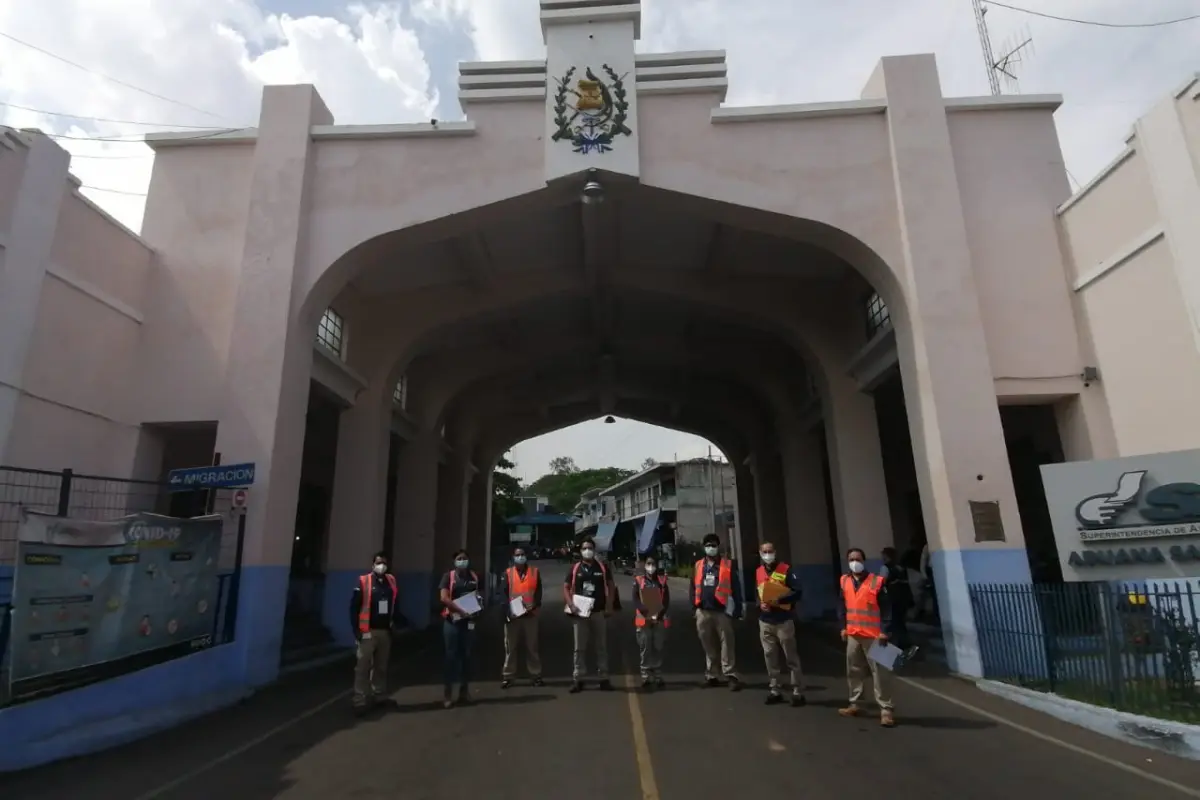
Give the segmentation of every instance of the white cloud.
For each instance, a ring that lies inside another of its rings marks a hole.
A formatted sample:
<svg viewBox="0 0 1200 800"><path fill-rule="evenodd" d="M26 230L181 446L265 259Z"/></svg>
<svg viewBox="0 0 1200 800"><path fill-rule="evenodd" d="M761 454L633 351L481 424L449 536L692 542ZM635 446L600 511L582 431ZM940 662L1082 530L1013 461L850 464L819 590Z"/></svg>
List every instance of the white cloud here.
<svg viewBox="0 0 1200 800"><path fill-rule="evenodd" d="M263 83L315 83L338 121L360 123L413 121L433 117L438 99L417 34L403 25L398 4L349 5L339 17L270 15L252 0L60 0L54 3L8 3L0 5L0 31L103 74L179 102L174 103L126 88L6 39L0 41L0 100L11 105L3 109L3 123L69 136L132 139L150 130L200 126L255 125ZM88 196L135 230L139 229L151 164L150 151L141 144L61 139L62 145L76 155L72 170L87 185L116 191L87 191ZM76 120L15 109L12 105L81 115ZM83 117L151 123L136 125L88 120Z"/></svg>

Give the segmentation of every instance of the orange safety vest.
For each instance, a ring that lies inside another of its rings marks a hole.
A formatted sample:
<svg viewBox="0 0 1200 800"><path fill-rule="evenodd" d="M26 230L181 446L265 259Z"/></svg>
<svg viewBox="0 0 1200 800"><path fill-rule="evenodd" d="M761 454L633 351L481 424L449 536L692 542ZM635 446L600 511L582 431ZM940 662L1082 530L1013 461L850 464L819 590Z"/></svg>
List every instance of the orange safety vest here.
<svg viewBox="0 0 1200 800"><path fill-rule="evenodd" d="M772 572L768 574L764 566L760 565L756 572L756 584L758 588L758 594L761 602L763 596L762 587L769 581L786 584L786 579L790 568L788 564L784 563L775 565ZM782 604L777 607L784 610L791 610L792 604Z"/></svg>
<svg viewBox="0 0 1200 800"><path fill-rule="evenodd" d="M359 632L366 633L371 630L370 626L373 588L373 573L369 573L360 577L359 581L362 599L359 616ZM389 611L394 613L398 596L398 586L395 576L390 573L385 573L392 595Z"/></svg>
<svg viewBox="0 0 1200 800"><path fill-rule="evenodd" d="M452 601L454 598L453 591L455 587L457 569L449 571L449 580L448 591ZM452 613L448 607L443 607L441 615L444 618L449 618ZM477 573L470 570L470 575L478 589L479 583Z"/></svg>
<svg viewBox="0 0 1200 800"><path fill-rule="evenodd" d="M732 597L733 590L731 564L727 559L721 558L718 563L718 580L715 590L715 599L723 606L727 607ZM705 563L705 559L701 559L694 565L694 605L698 608L701 604L701 597Z"/></svg>
<svg viewBox="0 0 1200 800"><path fill-rule="evenodd" d="M845 631L847 635L876 638L882 633L881 613L878 598L884 582L880 575L868 574L856 589L852 576L842 575L840 583L846 609L846 624Z"/></svg>
<svg viewBox="0 0 1200 800"><path fill-rule="evenodd" d="M638 628L644 627L648 624L643 612L635 608L635 626ZM652 580L659 589L660 593L665 593L666 585L666 577L657 574ZM641 575L634 578L639 594L643 591L647 583L650 579L645 575ZM670 618L664 605L659 622L665 628L670 627Z"/></svg>
<svg viewBox="0 0 1200 800"><path fill-rule="evenodd" d="M527 565L525 579L521 580L518 569L514 566L507 569L508 596L510 601L519 595L523 600L527 609L527 614L535 614L536 610L533 606L535 600L536 588L538 584L539 576L537 567Z"/></svg>

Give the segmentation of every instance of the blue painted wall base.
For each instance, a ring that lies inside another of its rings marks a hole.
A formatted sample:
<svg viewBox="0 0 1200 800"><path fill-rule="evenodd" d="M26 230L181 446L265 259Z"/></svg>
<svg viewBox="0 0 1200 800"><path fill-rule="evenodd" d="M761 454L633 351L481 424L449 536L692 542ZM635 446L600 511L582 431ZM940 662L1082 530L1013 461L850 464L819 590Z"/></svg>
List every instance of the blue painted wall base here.
<svg viewBox="0 0 1200 800"><path fill-rule="evenodd" d="M831 563L820 563L818 564L797 564L793 568L800 581L803 593L798 615L801 620L811 620L836 617L837 589L837 577Z"/></svg>
<svg viewBox="0 0 1200 800"><path fill-rule="evenodd" d="M0 604L7 603L11 600L12 582L14 574L14 568L9 565L0 565Z"/></svg>
<svg viewBox="0 0 1200 800"><path fill-rule="evenodd" d="M235 674L249 687L260 687L275 681L279 674L284 619L289 588L290 566L243 566L239 588L235 639L230 645L235 651Z"/></svg>
<svg viewBox="0 0 1200 800"><path fill-rule="evenodd" d="M435 602L437 580L441 578L430 571L408 571L396 573L399 590L400 610L410 625L417 630L425 630L434 620L433 609Z"/></svg>
<svg viewBox="0 0 1200 800"><path fill-rule="evenodd" d="M240 676L242 655L232 643L97 684L25 704L0 709L0 772L19 770L124 744L233 704L252 693Z"/></svg>
<svg viewBox="0 0 1200 800"><path fill-rule="evenodd" d="M1032 579L1026 549L1020 548L939 551L931 552L931 561L948 665L951 670L968 676L983 677L985 655L992 669L1005 669L1005 652L1012 652L1017 649L1005 646L1005 636L1040 636L1040 618L1013 613L1000 602L987 602L980 608L978 625L967 587L973 584L1030 584ZM1024 669L1045 673L1049 668L1043 663ZM981 651L980 628L986 631Z"/></svg>

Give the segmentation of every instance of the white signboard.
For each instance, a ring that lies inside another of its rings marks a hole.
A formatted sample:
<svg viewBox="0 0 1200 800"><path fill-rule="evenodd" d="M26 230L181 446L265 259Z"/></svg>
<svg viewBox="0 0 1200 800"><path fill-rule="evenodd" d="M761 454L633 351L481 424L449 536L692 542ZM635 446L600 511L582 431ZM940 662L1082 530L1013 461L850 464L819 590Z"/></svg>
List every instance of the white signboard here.
<svg viewBox="0 0 1200 800"><path fill-rule="evenodd" d="M1064 579L1072 581L1164 579L1200 577L1200 449L1114 459L1044 465L1041 470Z"/></svg>

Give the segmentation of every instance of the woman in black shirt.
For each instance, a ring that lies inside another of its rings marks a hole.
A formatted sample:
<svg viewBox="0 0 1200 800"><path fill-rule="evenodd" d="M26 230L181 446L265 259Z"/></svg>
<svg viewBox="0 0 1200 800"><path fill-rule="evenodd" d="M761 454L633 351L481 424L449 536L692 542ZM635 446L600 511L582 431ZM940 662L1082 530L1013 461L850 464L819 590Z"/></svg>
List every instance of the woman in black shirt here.
<svg viewBox="0 0 1200 800"><path fill-rule="evenodd" d="M461 599L470 596L476 606L482 607L482 599L479 594L480 587L478 575L471 569L467 551L459 549L454 555L453 568L443 575L439 587L439 594L442 605L444 652L444 707L449 708L453 705L452 690L455 683L459 685L458 705L468 705L471 701L469 690L471 652L474 638L475 621L479 612L470 607L465 608L458 603Z"/></svg>

